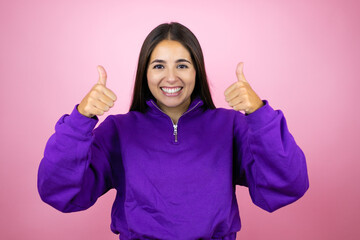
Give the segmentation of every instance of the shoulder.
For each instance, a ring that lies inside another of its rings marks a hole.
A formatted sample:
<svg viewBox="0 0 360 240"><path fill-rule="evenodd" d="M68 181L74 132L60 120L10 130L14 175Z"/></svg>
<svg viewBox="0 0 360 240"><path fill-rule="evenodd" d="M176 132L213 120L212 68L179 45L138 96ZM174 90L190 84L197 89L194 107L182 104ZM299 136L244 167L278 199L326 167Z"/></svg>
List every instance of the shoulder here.
<svg viewBox="0 0 360 240"><path fill-rule="evenodd" d="M126 121L130 121L134 119L135 119L137 114L133 112L130 112L126 113L118 114L108 115L102 123L103 124L105 124L110 125L108 124L116 125L122 122Z"/></svg>
<svg viewBox="0 0 360 240"><path fill-rule="evenodd" d="M243 113L236 111L232 109L218 108L214 108L216 109L209 109L204 111L199 114L199 120L203 123L205 123L209 130L210 128L217 129L229 129L229 130L237 128L237 126L244 127L246 127L245 117Z"/></svg>
<svg viewBox="0 0 360 240"><path fill-rule="evenodd" d="M99 125L95 130L94 128L94 133L97 137L112 138L124 133L125 132L131 131L132 128L136 127L137 124L140 124L139 118L142 113L133 111L126 113L122 114L118 114L108 115Z"/></svg>
<svg viewBox="0 0 360 240"><path fill-rule="evenodd" d="M127 125L125 126L130 126L134 125L139 124L142 122L144 122L144 119L147 119L147 114L136 111L128 111L130 112L120 114L110 115L104 120L104 123L107 124L111 124L117 127Z"/></svg>
<svg viewBox="0 0 360 240"><path fill-rule="evenodd" d="M145 116L145 114L138 111L129 111L129 112L121 114L111 115L109 116L111 120L117 122L128 121L132 121L140 118L144 118Z"/></svg>
<svg viewBox="0 0 360 240"><path fill-rule="evenodd" d="M211 117L218 119L234 120L236 119L245 120L245 115L242 113L238 111L236 111L232 109L220 108L218 108L214 109L210 109L203 112Z"/></svg>

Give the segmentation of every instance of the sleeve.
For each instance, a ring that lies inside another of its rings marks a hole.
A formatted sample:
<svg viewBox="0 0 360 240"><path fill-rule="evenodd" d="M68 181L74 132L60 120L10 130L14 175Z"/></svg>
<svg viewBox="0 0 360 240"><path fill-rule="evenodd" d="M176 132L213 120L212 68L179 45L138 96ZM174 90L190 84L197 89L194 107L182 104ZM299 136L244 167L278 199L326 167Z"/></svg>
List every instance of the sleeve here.
<svg viewBox="0 0 360 240"><path fill-rule="evenodd" d="M236 149L234 167L235 184L248 186L251 198L254 204L267 211L272 212L297 200L302 197L309 187L309 183L305 156L303 152L296 143L289 131L283 113L279 110L274 110L269 106L268 102L264 100L264 106L252 113L245 116L239 112L234 119L235 143L234 149Z"/></svg>
<svg viewBox="0 0 360 240"><path fill-rule="evenodd" d="M63 115L56 124L55 128L55 132L49 139L46 145L43 158L41 161L38 172L38 190L42 200L57 209L63 212L71 212L85 210L94 204L99 197L113 187L112 182L111 168L109 161L110 153L108 148L115 132L113 123L107 118L99 127L93 130L98 121L98 117L89 118L82 115L77 111L77 104L70 115Z"/></svg>

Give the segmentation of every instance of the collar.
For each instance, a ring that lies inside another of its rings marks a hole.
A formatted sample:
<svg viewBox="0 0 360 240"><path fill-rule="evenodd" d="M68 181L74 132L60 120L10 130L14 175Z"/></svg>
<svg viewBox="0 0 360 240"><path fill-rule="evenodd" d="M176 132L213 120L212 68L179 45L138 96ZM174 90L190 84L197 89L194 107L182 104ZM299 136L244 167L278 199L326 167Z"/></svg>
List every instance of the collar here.
<svg viewBox="0 0 360 240"><path fill-rule="evenodd" d="M199 109L203 104L203 102L200 97L199 98L198 96L194 98L190 104L187 110L183 115L187 113L196 109ZM151 112L165 114L160 108L157 104L153 99L149 99L151 100L147 100L146 103L149 107L149 109Z"/></svg>

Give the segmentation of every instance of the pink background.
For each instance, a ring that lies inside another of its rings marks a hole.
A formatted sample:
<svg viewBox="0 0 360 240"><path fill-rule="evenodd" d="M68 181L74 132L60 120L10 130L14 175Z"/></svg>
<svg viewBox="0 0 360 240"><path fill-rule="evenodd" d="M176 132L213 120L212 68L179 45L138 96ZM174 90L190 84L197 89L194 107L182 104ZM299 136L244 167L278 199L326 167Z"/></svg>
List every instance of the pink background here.
<svg viewBox="0 0 360 240"><path fill-rule="evenodd" d="M79 213L65 214L58 212L40 200L36 189L37 170L47 140L53 132L55 123L62 114L70 112L98 79L96 66L101 63L108 71L108 86L118 95L118 100L111 114L127 112L129 106L138 55L142 42L151 29L164 22L178 21L189 27L196 35L202 45L205 56L207 71L215 104L219 107L227 107L223 94L224 90L236 80L235 68L238 61L245 61L244 73L247 79L258 94L275 108L284 110L290 130L306 154L310 179L310 189L302 199L291 205L271 214L264 211L252 204L246 188L238 187L237 192L243 227L237 239L275 239L279 240L298 239L360 239L360 203L359 171L360 149L359 145L360 117L356 96L359 90L360 28L359 0L299 0L197 1L192 0L174 1L97 1L1 0L0 5L0 71L1 75L0 162L0 239L69 239L119 239L110 230L110 210L115 194L113 190L104 196L90 209Z"/></svg>

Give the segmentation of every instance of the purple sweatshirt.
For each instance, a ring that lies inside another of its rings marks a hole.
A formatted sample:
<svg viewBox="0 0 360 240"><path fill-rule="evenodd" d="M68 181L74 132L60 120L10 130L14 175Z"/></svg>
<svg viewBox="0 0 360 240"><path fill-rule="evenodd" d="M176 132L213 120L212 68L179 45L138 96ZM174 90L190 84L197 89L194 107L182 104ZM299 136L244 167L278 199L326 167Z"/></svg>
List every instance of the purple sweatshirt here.
<svg viewBox="0 0 360 240"><path fill-rule="evenodd" d="M177 125L173 125L172 120L151 100L147 102L149 109L144 113L133 111L129 113L109 116L95 129L98 119L85 117L78 112L76 106L71 114L62 116L56 125L55 132L48 140L38 174L38 190L43 201L63 212L81 211L92 206L101 195L114 187L117 191L116 198L113 204L111 230L120 235L120 240L135 239L179 239L184 240L207 239L219 239L234 240L241 226L235 190L235 185L247 186L252 200L257 206L270 212L293 202L300 198L309 187L305 157L289 132L282 112L271 108L265 99L264 106L253 113L246 115L234 110L224 109L205 110L201 107L204 103L198 98L192 101L188 111L181 116Z"/></svg>

